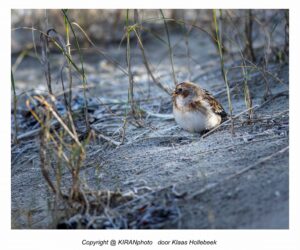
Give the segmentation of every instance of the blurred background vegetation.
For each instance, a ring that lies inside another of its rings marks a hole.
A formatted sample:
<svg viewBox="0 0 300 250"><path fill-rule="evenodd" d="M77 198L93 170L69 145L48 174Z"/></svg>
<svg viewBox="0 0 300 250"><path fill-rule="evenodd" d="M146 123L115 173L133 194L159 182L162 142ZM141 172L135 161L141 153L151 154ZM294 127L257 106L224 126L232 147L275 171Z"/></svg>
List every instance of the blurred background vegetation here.
<svg viewBox="0 0 300 250"><path fill-rule="evenodd" d="M284 46L284 41L277 37L278 31L284 38L285 28L288 23L288 10L222 10L222 23L223 33L235 40L239 34L241 35L240 39L245 47L249 34L252 28L252 39L255 46L263 46L268 38L271 48ZM76 22L81 25L89 36L95 41L103 45L107 45L113 43L120 43L125 31L125 26L127 11L122 9L114 10L105 9L83 10L75 9L77 10L68 10L68 14L71 20ZM12 10L12 28L23 27L33 27L39 30L47 30L54 27L60 33L64 33L64 22L62 14L60 10L51 9L53 10ZM185 25L189 29L194 25L202 28L210 33L213 28L213 17L212 10L200 10L190 9L183 10L178 9L174 10L163 10L165 18L170 19L169 25L174 28L183 29ZM163 22L161 14L159 10L138 10L139 21L142 22L145 29L150 28L157 30L163 31ZM29 46L32 39L30 32L24 32L20 35L13 33L12 46L12 52L16 53L23 49L25 44ZM228 39L226 48L234 51L233 45ZM132 10L129 15L130 20L134 22L134 11ZM88 42L84 39L80 39L81 43L88 45Z"/></svg>
<svg viewBox="0 0 300 250"><path fill-rule="evenodd" d="M161 75L165 64L169 66L168 72L172 75L173 81L182 80L197 80L197 72L209 61L215 61L220 57L213 10L121 10L77 10L67 10L68 20L77 24L73 28L82 53L90 54L84 58L87 65L89 60L95 63L101 62L104 69L107 64L104 54L111 59L107 63L120 64L123 68L127 68L126 49L127 44L126 37L129 33L130 40L132 68L146 60L155 64L151 69L155 68L156 73ZM219 36L222 48L224 63L243 60L248 60L258 66L267 66L269 62L287 62L289 42L288 34L289 18L288 10L216 10L216 14ZM12 10L12 63L14 72L25 57L38 59L40 54L40 32L46 33L51 27L66 40L66 26L63 11L53 9L51 10ZM75 56L74 61L78 61L74 34L70 31L69 36L72 52ZM144 52L140 50L137 36L140 36ZM53 45L50 50L55 53L61 52ZM18 86L26 86L16 74L15 78L20 80ZM31 85L40 84L31 79ZM179 69L173 69L180 65L184 65ZM168 85L169 79L163 82ZM129 26L136 29L128 30Z"/></svg>

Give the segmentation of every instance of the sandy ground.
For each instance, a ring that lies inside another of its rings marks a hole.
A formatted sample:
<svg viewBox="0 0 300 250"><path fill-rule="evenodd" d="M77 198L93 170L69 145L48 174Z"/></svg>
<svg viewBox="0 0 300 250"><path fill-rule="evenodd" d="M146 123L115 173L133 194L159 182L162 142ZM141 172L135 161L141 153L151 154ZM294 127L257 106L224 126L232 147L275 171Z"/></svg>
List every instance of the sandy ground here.
<svg viewBox="0 0 300 250"><path fill-rule="evenodd" d="M235 119L234 135L232 135L229 122L203 139L201 135L187 133L178 127L173 119L167 115L172 113L170 97L149 82L139 59L133 59L136 88L136 99L151 98L139 105L147 112L144 118L145 126L140 128L127 124L124 144L118 147L104 140L93 141L87 148L87 158L81 172L84 180L92 190L106 190L132 194L134 198L127 202L123 202L109 208L109 213L116 222L111 224L116 227L118 218L129 218L136 216L136 209L146 206L148 210L152 207L155 213L151 214L153 220L159 211L164 214L157 215L164 219L152 224L143 217L137 222L131 222L132 228L192 228L205 229L209 228L228 229L242 228L255 229L271 228L276 229L287 229L289 225L289 126L288 65L270 64L267 79L271 92L267 103L264 99L265 80L260 72L252 71L248 82L253 99L254 117L252 124L247 122L246 113ZM12 144L12 228L55 228L57 225L49 206L53 198L42 177L39 164L39 145L37 137L22 140L18 145ZM125 114L127 95L128 80L114 67L97 56L91 56L86 61L89 83L96 85L89 93L91 97L99 96L108 105L100 105L91 115L95 120L94 125L105 135L119 142L123 120L112 115L107 110L107 106L116 113ZM228 106L224 83L220 74L218 58L213 48L206 49L208 42L203 38L200 44L196 38L190 47L202 46L202 55L194 55L196 61L191 61L190 75L185 61L178 56L174 59L179 80L191 79L212 92L228 111ZM28 58L21 64L15 77L19 91L26 90L26 82L31 79L39 86L38 79L43 79L40 70L35 71L33 59ZM246 109L244 101L241 77L240 73L233 73L230 77L234 114L238 114ZM160 62L154 59L164 53L154 44L148 44L149 58L159 67L160 79L172 88L170 69L167 57ZM184 51L184 42L179 45L177 51ZM110 54L117 56L124 52L116 52L112 49ZM67 181L70 177L67 171L63 176ZM275 75L283 81L275 80ZM105 227L100 223L98 227Z"/></svg>

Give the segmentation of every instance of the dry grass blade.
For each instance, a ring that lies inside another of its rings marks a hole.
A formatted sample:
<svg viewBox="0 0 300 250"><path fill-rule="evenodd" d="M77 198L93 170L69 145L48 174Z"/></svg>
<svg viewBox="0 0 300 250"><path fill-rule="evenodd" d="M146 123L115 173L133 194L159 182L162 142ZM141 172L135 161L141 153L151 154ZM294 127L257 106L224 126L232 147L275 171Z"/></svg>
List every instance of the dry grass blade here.
<svg viewBox="0 0 300 250"><path fill-rule="evenodd" d="M43 67L44 72L46 79L47 86L48 88L49 94L53 95L51 84L51 74L50 65L48 57L48 40L47 36L43 33L40 34L41 53L41 63Z"/></svg>
<svg viewBox="0 0 300 250"><path fill-rule="evenodd" d="M188 28L186 23L184 23L184 38L186 50L187 64L188 73L188 77L189 81L192 81L192 77L191 60L191 50L189 44L189 36L192 31L193 27L194 26L191 26ZM193 25L195 25L197 21L198 17L198 13L193 22Z"/></svg>
<svg viewBox="0 0 300 250"><path fill-rule="evenodd" d="M134 92L133 94L133 78L131 68L131 62L130 43L130 38L131 28L129 25L129 10L127 10L126 16L127 14L126 23L126 37L127 41L126 50L126 58L127 68L129 83L128 94L128 98L130 105L132 114L134 115L135 113Z"/></svg>
<svg viewBox="0 0 300 250"><path fill-rule="evenodd" d="M141 38L139 34L136 30L136 28L134 28L134 31L137 38L139 47L142 53L143 61L144 64L148 74L149 74L153 82L160 88L169 95L171 95L170 90L163 85L154 75L150 67L146 54Z"/></svg>
<svg viewBox="0 0 300 250"><path fill-rule="evenodd" d="M169 51L169 55L172 71L173 81L175 85L178 83L175 72L174 68L173 51L171 44L169 31L168 26L166 20L164 16L163 10L160 10L160 12L162 16L164 23L164 25L167 37Z"/></svg>
<svg viewBox="0 0 300 250"><path fill-rule="evenodd" d="M70 61L68 61L68 68L69 92L69 98L67 108L69 111L70 114L72 111L72 87L73 83L72 78L72 70ZM68 57L72 58L71 53L70 35L69 29L69 25L67 21L66 16L64 16L64 21L66 33L66 53L70 56ZM70 122L71 124L71 121Z"/></svg>
<svg viewBox="0 0 300 250"><path fill-rule="evenodd" d="M121 71L126 75L128 75L128 71L122 67L119 63L109 56L106 53L99 49L87 34L81 26L77 23L76 22L72 22L72 24L78 28L82 33L84 36L97 52L100 54L107 60L113 64Z"/></svg>
<svg viewBox="0 0 300 250"><path fill-rule="evenodd" d="M31 109L29 100L27 100L26 104L31 113L41 126L40 137L40 157L42 174L53 193L63 200L62 201L68 200L68 204L72 207L72 202L76 201L80 201L84 202L84 196L80 188L81 182L79 174L80 168L84 158L85 158L85 151L84 147L86 143L83 144L79 142L77 135L73 134L63 120L55 110L50 103L47 102L43 97L35 96L34 99L40 102L37 113ZM72 177L71 189L69 194L64 193L61 188L62 173L62 169L65 165L69 171ZM63 129L58 133L52 129L52 118L54 117ZM69 135L72 139L71 141L65 139L65 135ZM56 162L55 167L53 164L54 160ZM89 140L89 135L86 141L87 143ZM57 179L55 182L53 178Z"/></svg>
<svg viewBox="0 0 300 250"><path fill-rule="evenodd" d="M16 71L23 60L28 54L30 50L31 50L33 46L27 46L19 55L16 60L12 67L12 72L16 72Z"/></svg>
<svg viewBox="0 0 300 250"><path fill-rule="evenodd" d="M146 19L141 22L141 26L144 23L156 21L162 21L160 20L171 22L173 22L177 24L183 25L183 24L188 26L191 27L195 28L205 33L213 42L217 42L217 41L214 35L213 35L208 31L205 29L194 23L189 22L181 19L167 18L148 18L150 19Z"/></svg>
<svg viewBox="0 0 300 250"><path fill-rule="evenodd" d="M72 60L70 49L69 34L68 28L66 28L67 38L67 45L66 43L61 35L57 33L55 29L50 29L47 31L48 37L51 41L55 41L55 45L56 43L62 50L62 51L66 56L66 62L68 66L68 75L69 85L68 90L66 93L65 89L63 77L63 69L65 65L62 67L61 72L61 81L64 95L64 99L67 112L69 125L72 129L73 132L78 138L72 115L72 90L73 86L72 79L72 70L71 66L72 66L71 60ZM67 98L67 94L69 95Z"/></svg>
<svg viewBox="0 0 300 250"><path fill-rule="evenodd" d="M18 141L18 129L17 112L17 105L18 99L16 94L15 83L12 69L11 71L11 82L13 90L13 96L14 100L13 104L14 114L14 130L15 128L14 134L15 132L14 136L14 140L16 144Z"/></svg>
<svg viewBox="0 0 300 250"><path fill-rule="evenodd" d="M285 10L285 19L286 23L285 28L285 45L284 50L287 56L289 56L289 10Z"/></svg>
<svg viewBox="0 0 300 250"><path fill-rule="evenodd" d="M222 36L219 32L217 16L216 10L214 8L213 13L213 18L215 29L217 43L221 66L221 70L224 81L226 86L227 92L227 96L229 107L230 112L230 116L232 116L233 108L232 104L231 99L230 89L228 80L227 75L228 72L225 69L224 59L223 55ZM233 135L234 133L234 122L232 118L231 120L231 131ZM220 9L220 14L222 13Z"/></svg>
<svg viewBox="0 0 300 250"><path fill-rule="evenodd" d="M255 62L256 61L256 57L254 52L253 43L252 32L253 34L253 17L252 10L250 9L248 10L247 11L247 17L245 23L245 35L246 39L245 44L246 44L245 49L245 53L248 57L251 60Z"/></svg>
<svg viewBox="0 0 300 250"><path fill-rule="evenodd" d="M71 137L78 145L78 146L82 147L81 143L80 143L78 138L68 127L64 122L57 112L54 109L51 104L50 104L41 96L35 96L34 98L37 100L49 110L57 120L60 124ZM83 151L83 148L82 149Z"/></svg>
<svg viewBox="0 0 300 250"><path fill-rule="evenodd" d="M49 134L49 129L48 122L46 122L46 125L42 126L42 129L40 135L40 157L41 165L40 163L42 173L44 178L54 194L58 194L56 193L58 192L55 186L50 177L50 173L49 175L50 169L50 165L51 163L47 157L48 153L47 152L47 148L46 146L47 142L47 138L49 138L48 132Z"/></svg>
<svg viewBox="0 0 300 250"><path fill-rule="evenodd" d="M45 114L43 118L41 120L39 117L36 112L31 109L29 99L28 101L27 99L26 104L29 110L35 119L39 122L41 126L40 137L40 154L41 168L42 174L46 182L54 194L57 194L57 190L53 182L50 177L50 164L51 164L48 158L47 157L47 149L46 145L49 139L54 142L56 142L54 138L49 132L50 129L49 118L50 113ZM67 158L64 154L63 156L67 159Z"/></svg>
<svg viewBox="0 0 300 250"><path fill-rule="evenodd" d="M79 44L78 40L72 25L67 14L67 10L62 10L64 17L65 22L67 25L67 35L69 32L68 28L71 28L72 33L75 40L76 48L79 54L81 66L81 72L83 88L84 100L84 113L86 128L89 133L90 129L90 125L88 117L87 102L86 90L87 86L87 81L85 72L83 64L83 57ZM70 58L70 50L68 54L69 55L68 58Z"/></svg>
<svg viewBox="0 0 300 250"><path fill-rule="evenodd" d="M246 46L243 53L240 43L239 39L239 30L235 23L233 22L231 14L229 11L226 12L228 17L231 22L231 23L237 32L237 42L230 38L230 37L226 36L228 40L235 44L236 44L239 49L239 52L241 56L243 66L240 66L243 75L244 91L244 98L246 106L247 109L248 107L249 113L249 119L251 120L253 116L253 109L251 109L252 105L252 99L249 88L248 83L249 74L248 69L246 62L247 60L244 55L245 52L248 56L248 57L253 58L254 61L255 59L255 55L253 51L252 30L252 13L250 9L248 12L248 21L247 19L245 23L246 43L245 41Z"/></svg>

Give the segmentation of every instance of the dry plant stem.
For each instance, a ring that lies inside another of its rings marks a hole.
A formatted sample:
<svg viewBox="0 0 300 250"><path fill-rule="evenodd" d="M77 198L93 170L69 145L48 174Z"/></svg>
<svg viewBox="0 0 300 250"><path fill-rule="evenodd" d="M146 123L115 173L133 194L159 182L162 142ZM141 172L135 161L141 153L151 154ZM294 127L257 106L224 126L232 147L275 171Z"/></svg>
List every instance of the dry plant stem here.
<svg viewBox="0 0 300 250"><path fill-rule="evenodd" d="M87 103L87 98L86 94L87 82L86 76L83 64L83 58L82 54L77 37L73 28L72 24L69 20L66 10L62 10L64 16L67 23L68 23L68 27L70 27L73 35L75 39L76 48L78 52L80 57L81 67L81 72L83 88L84 100L84 114L85 118L86 128L89 133L90 129L90 125L88 116ZM72 62L71 58L69 56L68 59Z"/></svg>
<svg viewBox="0 0 300 250"><path fill-rule="evenodd" d="M244 79L244 94L246 106L249 110L248 116L249 116L250 121L252 120L253 116L253 109L251 109L252 105L252 99L250 93L249 86L248 88L247 77L245 73L246 78L245 76Z"/></svg>
<svg viewBox="0 0 300 250"><path fill-rule="evenodd" d="M69 60L68 63L68 69L69 87L69 96L67 104L68 104L66 108L71 112L72 112L72 77L72 73L71 64ZM69 25L67 21L66 16L64 16L64 21L66 33L66 46L67 50L66 52L72 60L71 51L70 37L69 30Z"/></svg>
<svg viewBox="0 0 300 250"><path fill-rule="evenodd" d="M49 103L42 97L35 96L36 101L37 100L47 108L53 115L61 125L64 129L71 137L77 144L78 146L82 147L81 143L79 141L78 137L76 137L76 135L72 133L68 127L63 121L62 119ZM82 149L83 151L83 148Z"/></svg>
<svg viewBox="0 0 300 250"><path fill-rule="evenodd" d="M45 129L45 125L44 123L39 117L31 108L29 103L30 103L28 99L26 102L26 105L33 116L38 122L41 126L41 129L38 131L41 131L44 127ZM51 133L48 133L47 135L50 141L52 141L55 145L57 149L58 147L58 145L56 141ZM69 162L69 160L67 156L63 153L62 154L62 155L64 159L68 164ZM59 142L62 144L65 142L61 141ZM47 127L50 128L51 128L51 124ZM60 139L60 137L58 136L56 137ZM54 130L53 132L56 134Z"/></svg>
<svg viewBox="0 0 300 250"><path fill-rule="evenodd" d="M122 142L118 142L109 137L102 134L101 134L99 130L93 127L93 125L91 125L92 129L96 131L97 133L96 135L100 138L101 138L116 146L119 146L124 142L120 141Z"/></svg>
<svg viewBox="0 0 300 250"><path fill-rule="evenodd" d="M165 18L164 15L163 11L160 8L160 12L164 22L164 26L166 31L167 38L169 51L169 55L172 71L172 73L174 85L176 85L178 82L176 78L175 70L174 70L173 53L172 47L171 45L169 31L168 26Z"/></svg>
<svg viewBox="0 0 300 250"><path fill-rule="evenodd" d="M248 71L247 71L245 59L243 54L242 51L240 51L242 60L243 62L243 66L241 67L243 75L244 91L244 96L246 107L249 111L249 113L248 113L250 121L252 120L253 116L253 109L251 109L252 107L252 98L250 94L250 91L248 85Z"/></svg>
<svg viewBox="0 0 300 250"><path fill-rule="evenodd" d="M256 61L256 57L254 52L253 43L252 33L253 27L253 21L252 10L250 9L248 10L247 11L247 16L245 24L245 30L246 42L245 40L246 48L245 48L247 55L251 56L250 57L250 61L251 60L255 62Z"/></svg>
<svg viewBox="0 0 300 250"><path fill-rule="evenodd" d="M214 35L213 36L210 32L203 28L193 23L190 23L180 19L179 20L171 18L150 18L143 20L143 22L141 24L149 22L157 21L161 21L161 20L170 22L174 22L181 25L184 24L188 26L193 27L203 32L207 35L208 35L211 40L215 43L217 42L217 41Z"/></svg>
<svg viewBox="0 0 300 250"><path fill-rule="evenodd" d="M150 76L152 80L155 84L169 95L170 95L170 91L159 81L158 80L154 75L150 68L149 62L148 62L145 51L141 38L137 32L135 28L134 30L135 34L138 40L138 44L141 51L142 52L143 62L147 71L147 72Z"/></svg>
<svg viewBox="0 0 300 250"><path fill-rule="evenodd" d="M191 58L189 44L188 34L187 33L189 32L186 32L185 37L184 35L186 50L187 65L188 71L188 77L189 81L191 81L192 75L191 65L190 58Z"/></svg>
<svg viewBox="0 0 300 250"><path fill-rule="evenodd" d="M75 26L81 31L84 36L97 52L102 55L105 59L109 61L113 64L121 71L126 75L128 75L128 73L119 63L99 49L91 39L86 33L80 25L75 22L70 23ZM41 30L30 27L20 27L16 28L13 28L12 31L16 31L22 29L34 31L40 32L39 33L44 35L50 39L51 39L47 34L42 31ZM82 73L73 61L70 60L70 59L63 49L54 41L54 43L57 47L70 61L72 65L81 76ZM88 88L88 86L85 87Z"/></svg>
<svg viewBox="0 0 300 250"><path fill-rule="evenodd" d="M134 15L136 25L134 27L133 25L133 30L137 38L137 43L141 51L143 59L143 62L146 68L148 74L151 78L154 83L160 88L165 91L168 95L170 95L170 91L166 88L165 88L161 82L156 79L153 73L150 68L150 65L146 56L145 48L144 48L141 36L139 30L142 29L142 24L140 23L138 14L137 10L135 10Z"/></svg>
<svg viewBox="0 0 300 250"><path fill-rule="evenodd" d="M13 101L14 115L14 128L15 132L14 139L15 143L18 143L18 124L16 112L17 112L17 103L18 101L16 93L15 84L13 73L12 69L11 72L11 82L13 90L13 95L14 103Z"/></svg>
<svg viewBox="0 0 300 250"><path fill-rule="evenodd" d="M257 109L259 109L263 107L269 103L270 102L279 97L284 96L288 96L289 94L289 90L285 90L287 91L283 91L273 96L260 105Z"/></svg>
<svg viewBox="0 0 300 250"><path fill-rule="evenodd" d="M32 28L31 32L32 38L32 47L33 45L35 55L39 62L41 60L38 53L36 44L35 35L33 27L34 26L34 22L32 22ZM48 28L43 29L46 30L48 30Z"/></svg>
<svg viewBox="0 0 300 250"><path fill-rule="evenodd" d="M68 62L68 68L69 86L69 90L68 88L69 96L69 101L67 101L67 97L65 94L63 80L63 76L61 76L61 78L64 94L65 101L67 113L68 121L69 121L69 125L72 129L72 131L75 135L78 139L78 137L72 114L73 114L72 109L72 76L71 65L69 61ZM70 51L68 50L67 54L71 57ZM67 44L67 49L68 47L69 41Z"/></svg>
<svg viewBox="0 0 300 250"><path fill-rule="evenodd" d="M134 99L134 84L133 75L131 69L131 64L130 37L130 33L134 30L134 26L130 26L129 23L129 10L127 10L126 25L126 36L127 40L126 53L126 57L128 76L129 81L128 96L128 101L130 105L131 109L131 112L136 123L136 126L139 127L143 126L141 122L139 121L140 117L140 112L137 107L136 103Z"/></svg>
<svg viewBox="0 0 300 250"><path fill-rule="evenodd" d="M123 123L122 128L120 129L122 133L122 135L120 145L117 146L119 146L123 144L124 144L125 139L126 135L126 131L127 119L127 113L126 111L124 118L125 116Z"/></svg>
<svg viewBox="0 0 300 250"><path fill-rule="evenodd" d="M56 165L57 165L55 173L56 177L56 185L58 190L61 190L61 182L63 162L63 144L61 143L58 146L57 150L57 154L58 160ZM61 131L59 135L61 141L63 140L63 131Z"/></svg>
<svg viewBox="0 0 300 250"><path fill-rule="evenodd" d="M285 28L285 41L284 50L287 56L289 56L289 10L287 10L289 9L285 10L285 19L286 23Z"/></svg>
<svg viewBox="0 0 300 250"><path fill-rule="evenodd" d="M50 178L49 173L50 166L48 165L52 163L50 163L47 158L47 146L46 148L47 141L46 141L49 136L48 134L50 129L48 123L47 119L46 121L43 122L44 126L42 128L40 135L40 150L41 170L44 178L54 194L57 194L57 191L55 187Z"/></svg>
<svg viewBox="0 0 300 250"><path fill-rule="evenodd" d="M71 113L72 89L72 80L71 63L69 62L72 62L70 51L70 47L68 46L69 42L69 32L67 27L67 46L65 43L63 38L53 29L48 30L47 32L48 36L53 43L57 46L66 57L66 60L68 64L69 88L69 99L68 101L66 95L64 94L65 103L67 111L69 123L69 125L72 129L74 134L78 137L76 133L75 125L74 124ZM62 71L61 72L61 77L62 87L65 94L64 84L63 80ZM52 96L51 92L49 95Z"/></svg>
<svg viewBox="0 0 300 250"><path fill-rule="evenodd" d="M126 49L126 55L127 69L129 81L128 97L131 108L131 111L134 117L135 117L135 106L134 102L133 83L133 78L131 68L130 43L130 39L131 27L129 27L129 10L127 10L126 27L127 30L126 31L127 44Z"/></svg>
<svg viewBox="0 0 300 250"><path fill-rule="evenodd" d="M49 26L48 10L46 8L44 11L44 16L45 14L44 19L44 30L48 30Z"/></svg>
<svg viewBox="0 0 300 250"><path fill-rule="evenodd" d="M249 119L251 120L253 116L253 109L251 109L252 105L252 99L250 93L250 91L248 85L248 72L246 62L239 40L238 41L234 41L234 40L228 37L228 41L229 40L236 44L239 49L243 65L240 67L242 71L243 76L244 90L244 97L246 106L249 110ZM246 20L245 25L246 25L245 30L247 39L246 40L246 53L249 53L249 51L253 50L252 37L252 14L251 10L249 10L248 14L250 15L247 17L251 19L251 20ZM226 12L232 24L237 31L238 33L238 28L233 21L231 15L229 11ZM255 58L254 51L253 53L253 57Z"/></svg>
<svg viewBox="0 0 300 250"><path fill-rule="evenodd" d="M125 139L126 130L126 126L128 121L127 120L127 110L126 108L125 114L123 120L123 124L121 128L120 129L122 132L122 136L121 141L120 143L113 140L112 139L112 143L116 145L117 147L123 144ZM110 107L107 106L107 104L103 103L100 98L97 98L98 101L104 106L106 110L114 116L119 116L115 114L110 108ZM96 130L92 125L92 127L96 132ZM124 104L126 104L129 102L124 102ZM107 139L103 137L101 137L104 139ZM115 142L117 143L114 143Z"/></svg>
<svg viewBox="0 0 300 250"><path fill-rule="evenodd" d="M16 72L17 69L19 65L20 65L24 58L25 57L27 56L29 52L33 47L32 45L28 46L18 55L18 56L15 62L12 67L12 71L13 73Z"/></svg>
<svg viewBox="0 0 300 250"><path fill-rule="evenodd" d="M51 82L51 73L49 60L48 55L48 36L43 33L40 34L41 52L41 64L42 64L45 76L48 89L49 94L53 95L52 91Z"/></svg>
<svg viewBox="0 0 300 250"><path fill-rule="evenodd" d="M244 91L244 96L246 107L247 108L249 109L249 113L248 113L250 121L252 120L253 116L253 109L251 109L252 107L252 99L249 88L248 83L248 71L247 71L245 59L243 54L242 51L240 51L242 60L243 62L243 66L241 67L243 75Z"/></svg>
<svg viewBox="0 0 300 250"><path fill-rule="evenodd" d="M262 76L264 80L265 84L265 90L264 97L265 101L270 95L272 95L269 82L266 76L267 66L267 64L264 64L261 71L262 72Z"/></svg>
<svg viewBox="0 0 300 250"><path fill-rule="evenodd" d="M17 138L17 140L20 140L29 138L37 135L41 130L41 128L36 128L38 129L31 130L22 134L20 134ZM59 125L58 121L54 121L56 122L53 122L51 128L55 127L58 123Z"/></svg>
<svg viewBox="0 0 300 250"><path fill-rule="evenodd" d="M262 22L256 18L253 19L259 24L261 28L264 33L265 37L264 52L264 62L262 66L262 75L265 81L265 91L264 96L266 100L271 93L270 86L268 80L265 75L268 68L269 60L269 55L271 51L271 37L270 33Z"/></svg>
<svg viewBox="0 0 300 250"><path fill-rule="evenodd" d="M128 74L127 70L122 67L119 63L107 55L102 51L98 48L88 35L86 33L80 25L75 22L72 22L72 24L76 26L83 34L88 41L98 53L102 55L105 59L109 61L117 67L120 71L126 75L128 75Z"/></svg>
<svg viewBox="0 0 300 250"><path fill-rule="evenodd" d="M192 75L191 64L191 57L189 43L189 35L191 32L193 28L193 26L190 26L188 30L186 23L185 25L184 23L184 28L185 32L184 33L184 37L186 49L187 64L188 72L188 78L191 82ZM193 23L194 25L197 21L198 17L199 14L198 13L195 19L194 19Z"/></svg>
<svg viewBox="0 0 300 250"><path fill-rule="evenodd" d="M29 100L26 103L27 106L32 114L35 118L41 125L40 142L40 153L41 167L42 173L51 190L52 190L54 194L59 194L61 198L65 199L65 198L69 197L69 203L72 199L79 200L82 196L79 189L80 181L79 172L81 164L85 154L84 150L81 144L79 143L78 138L74 137L63 122L55 112L51 106L42 98L35 97L40 102L47 108L42 112L43 116L42 121L34 111L30 109ZM60 184L61 179L60 170L61 160L64 159L72 175L72 187L71 191L70 196L66 196L61 193ZM56 177L56 188L50 177L50 165L51 163L49 158L50 150L46 147L50 140L53 142L56 148L56 153L58 157L58 163L57 168L54 169ZM71 155L69 159L63 151L62 147L64 143L62 136L65 131L75 140L76 144L71 146ZM62 126L65 130L59 135L54 131L53 132L60 141L60 144L58 144L54 137L50 134L51 126L50 122L53 115Z"/></svg>
<svg viewBox="0 0 300 250"><path fill-rule="evenodd" d="M77 137L69 130L67 126L47 101L45 101L43 97L35 97L44 107L41 111L42 119L40 119L36 113L31 109L29 104L29 100L27 100L26 104L32 114L35 118L41 125L40 142L40 151L41 167L42 173L51 190L60 197L64 199L68 198L69 204L72 207L72 200L82 201L82 195L80 189L80 180L79 171L83 160L85 156L85 152L83 146L79 141ZM63 195L61 188L61 173L62 159L64 159L67 166L71 173L72 177L72 186L71 190L70 195ZM56 179L56 184L55 186L50 176L51 154L52 150L48 148L49 142L53 142L55 147L54 153L57 155L58 159L56 167L52 166ZM56 131L49 132L51 131L51 123L52 116L56 118L64 130L59 133L58 135ZM76 143L68 144L64 142L64 137L65 133L69 134ZM64 152L64 148L70 150L70 154L68 158ZM52 134L52 132L59 141L58 143Z"/></svg>
<svg viewBox="0 0 300 250"><path fill-rule="evenodd" d="M216 37L218 48L220 59L222 74L226 86L227 92L227 97L229 106L230 114L231 118L233 109L231 101L231 98L229 84L227 77L227 71L225 71L225 67L224 62L223 52L222 47L223 49L221 37L222 38L221 34L219 34L218 23L216 14L216 10L214 8L213 13L213 17L216 35ZM235 120L231 119L231 132L233 136L234 134L234 121Z"/></svg>
<svg viewBox="0 0 300 250"><path fill-rule="evenodd" d="M231 69L242 68L240 67L245 68L255 69L260 72L263 78L265 77L263 76L267 77L263 74L266 74L270 76L275 80L282 84L284 84L284 81L283 81L278 77L271 72L269 71L263 71L263 69L262 68L257 66L257 65L250 61L245 58L244 58L246 63L252 64L250 65L237 66L231 67Z"/></svg>

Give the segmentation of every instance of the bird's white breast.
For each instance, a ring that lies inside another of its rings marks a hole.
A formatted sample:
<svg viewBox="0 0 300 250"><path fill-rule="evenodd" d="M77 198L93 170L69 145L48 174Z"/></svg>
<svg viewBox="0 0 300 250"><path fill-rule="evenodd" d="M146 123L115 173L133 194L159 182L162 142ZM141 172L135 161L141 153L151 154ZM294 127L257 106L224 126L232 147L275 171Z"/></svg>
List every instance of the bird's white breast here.
<svg viewBox="0 0 300 250"><path fill-rule="evenodd" d="M211 111L204 114L202 112L198 111L186 111L184 112L174 107L173 112L175 120L179 126L186 130L190 132L200 132L204 130L209 130L216 126L220 124L222 118Z"/></svg>

